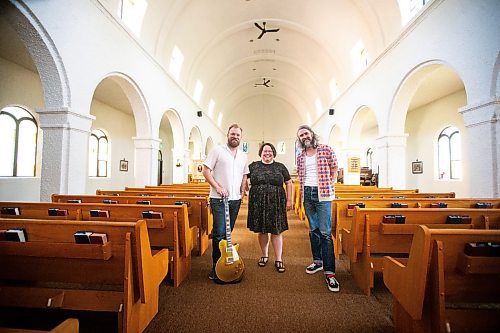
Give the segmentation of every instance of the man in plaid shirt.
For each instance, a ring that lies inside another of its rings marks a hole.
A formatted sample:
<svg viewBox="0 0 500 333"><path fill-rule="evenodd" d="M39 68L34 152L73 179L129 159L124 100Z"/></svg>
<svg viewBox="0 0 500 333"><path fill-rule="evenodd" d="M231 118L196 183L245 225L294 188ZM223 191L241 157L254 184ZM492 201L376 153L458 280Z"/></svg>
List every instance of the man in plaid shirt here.
<svg viewBox="0 0 500 333"><path fill-rule="evenodd" d="M337 292L341 289L335 277L335 261L331 231L332 226L331 219L331 207L332 201L335 197L335 190L334 186L336 182L338 165L336 155L332 148L327 145L319 144L318 137L310 127L306 125L301 125L296 133L302 150L301 154L297 158L297 168L300 182L301 192L301 199L303 200L305 212L309 222L310 229L309 234L310 238L313 261L306 269L306 273L313 274L322 270L324 271L326 283L330 291Z"/></svg>

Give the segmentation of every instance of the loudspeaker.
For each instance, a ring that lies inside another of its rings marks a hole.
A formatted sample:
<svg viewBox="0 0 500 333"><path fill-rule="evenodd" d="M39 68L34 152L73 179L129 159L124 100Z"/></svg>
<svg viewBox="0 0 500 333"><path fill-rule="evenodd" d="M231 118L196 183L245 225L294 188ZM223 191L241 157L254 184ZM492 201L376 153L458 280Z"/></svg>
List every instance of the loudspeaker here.
<svg viewBox="0 0 500 333"><path fill-rule="evenodd" d="M334 115L335 109L329 109L329 115Z"/></svg>
<svg viewBox="0 0 500 333"><path fill-rule="evenodd" d="M202 117L202 111L197 111L197 115L198 117Z"/></svg>

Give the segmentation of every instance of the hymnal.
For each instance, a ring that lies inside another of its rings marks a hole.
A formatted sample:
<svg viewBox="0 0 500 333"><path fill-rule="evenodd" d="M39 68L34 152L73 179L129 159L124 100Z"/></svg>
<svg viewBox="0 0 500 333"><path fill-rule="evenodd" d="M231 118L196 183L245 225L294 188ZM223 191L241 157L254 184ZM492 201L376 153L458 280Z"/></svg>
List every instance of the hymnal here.
<svg viewBox="0 0 500 333"><path fill-rule="evenodd" d="M6 240L11 241L22 242L26 242L27 240L27 236L25 230L21 228L17 228L13 229L10 229L5 232Z"/></svg>
<svg viewBox="0 0 500 333"><path fill-rule="evenodd" d="M405 219L406 217L402 215L395 215L395 223L398 224L405 224Z"/></svg>
<svg viewBox="0 0 500 333"><path fill-rule="evenodd" d="M143 211L143 218L148 218L161 219L162 217L162 212L147 211Z"/></svg>
<svg viewBox="0 0 500 333"><path fill-rule="evenodd" d="M140 200L142 201L137 201L136 204L149 205L151 205L151 201L149 200Z"/></svg>
<svg viewBox="0 0 500 333"><path fill-rule="evenodd" d="M89 237L91 245L92 244L105 244L108 242L107 238L107 234L103 233L92 233Z"/></svg>
<svg viewBox="0 0 500 333"><path fill-rule="evenodd" d="M490 250L490 255L496 257L500 257L500 243L495 242L491 242L490 244L489 242Z"/></svg>
<svg viewBox="0 0 500 333"><path fill-rule="evenodd" d="M106 218L110 217L109 211L107 210L90 210L90 216L93 217L106 217Z"/></svg>
<svg viewBox="0 0 500 333"><path fill-rule="evenodd" d="M74 233L75 242L78 244L90 244L90 235L93 233L89 231L78 231Z"/></svg>
<svg viewBox="0 0 500 333"><path fill-rule="evenodd" d="M118 204L118 201L117 200L105 199L104 198L103 203L108 204Z"/></svg>
<svg viewBox="0 0 500 333"><path fill-rule="evenodd" d="M67 203L81 203L81 199L69 199L68 198Z"/></svg>
<svg viewBox="0 0 500 333"><path fill-rule="evenodd" d="M408 208L408 204L404 203L399 203L393 202L395 203L391 203L391 208Z"/></svg>
<svg viewBox="0 0 500 333"><path fill-rule="evenodd" d="M2 207L1 210L1 214L6 215L20 215L21 213L20 208L18 207Z"/></svg>
<svg viewBox="0 0 500 333"><path fill-rule="evenodd" d="M446 224L469 224L472 222L472 218L469 216L462 216L450 215L447 217Z"/></svg>
<svg viewBox="0 0 500 333"><path fill-rule="evenodd" d="M348 205L348 209L354 209L354 207L359 206L357 207L364 208L365 208L365 203L359 202L361 203L349 203Z"/></svg>
<svg viewBox="0 0 500 333"><path fill-rule="evenodd" d="M190 202L188 201L177 201L173 204L178 205L186 204L187 207L190 207Z"/></svg>
<svg viewBox="0 0 500 333"><path fill-rule="evenodd" d="M396 216L392 215L384 215L383 218L382 222L385 223L396 223Z"/></svg>
<svg viewBox="0 0 500 333"><path fill-rule="evenodd" d="M430 208L447 208L447 203L439 202L441 203L432 203L430 204Z"/></svg>
<svg viewBox="0 0 500 333"><path fill-rule="evenodd" d="M475 208L493 208L493 204L492 203L484 202L479 202L475 204Z"/></svg>
<svg viewBox="0 0 500 333"><path fill-rule="evenodd" d="M67 216L68 214L68 210L64 209L53 208L49 208L48 211L48 215L51 216Z"/></svg>
<svg viewBox="0 0 500 333"><path fill-rule="evenodd" d="M487 242L470 242L465 244L464 253L470 256L488 256L490 251L490 249Z"/></svg>

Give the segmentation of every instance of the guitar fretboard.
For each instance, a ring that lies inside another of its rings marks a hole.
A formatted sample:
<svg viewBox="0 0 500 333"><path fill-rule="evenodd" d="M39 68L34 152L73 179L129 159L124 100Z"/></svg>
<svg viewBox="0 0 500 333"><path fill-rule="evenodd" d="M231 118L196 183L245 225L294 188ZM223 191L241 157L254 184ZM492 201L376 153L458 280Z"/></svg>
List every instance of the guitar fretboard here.
<svg viewBox="0 0 500 333"><path fill-rule="evenodd" d="M227 245L227 252L232 252L232 247L231 232L230 221L229 206L228 199L229 198L225 197L223 199L225 210L226 233Z"/></svg>

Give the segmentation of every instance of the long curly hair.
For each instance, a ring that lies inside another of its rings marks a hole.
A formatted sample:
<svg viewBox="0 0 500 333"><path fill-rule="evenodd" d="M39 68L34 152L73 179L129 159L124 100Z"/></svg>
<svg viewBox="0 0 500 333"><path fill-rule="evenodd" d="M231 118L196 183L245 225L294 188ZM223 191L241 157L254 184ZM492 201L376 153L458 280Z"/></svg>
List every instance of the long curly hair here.
<svg viewBox="0 0 500 333"><path fill-rule="evenodd" d="M319 144L319 139L318 135L314 132L310 126L306 125L300 125L297 131L297 135L298 143L300 148L305 149L307 148L298 136L298 132L303 129L305 129L311 133L312 138L311 142L311 146L314 148L317 148Z"/></svg>

